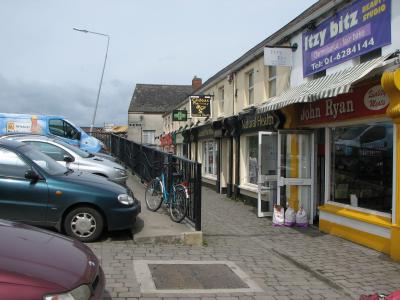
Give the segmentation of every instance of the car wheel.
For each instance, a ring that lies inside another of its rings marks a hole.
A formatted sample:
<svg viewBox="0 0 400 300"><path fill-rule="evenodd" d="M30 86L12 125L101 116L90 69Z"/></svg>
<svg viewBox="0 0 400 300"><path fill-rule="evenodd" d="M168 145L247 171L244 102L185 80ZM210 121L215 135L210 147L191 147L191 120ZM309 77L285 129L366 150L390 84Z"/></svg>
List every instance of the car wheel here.
<svg viewBox="0 0 400 300"><path fill-rule="evenodd" d="M102 233L104 225L104 221L102 216L96 209L88 207L78 207L69 212L66 217L64 223L64 229L67 234L68 235L80 241L85 242L90 242L94 241L99 238Z"/></svg>

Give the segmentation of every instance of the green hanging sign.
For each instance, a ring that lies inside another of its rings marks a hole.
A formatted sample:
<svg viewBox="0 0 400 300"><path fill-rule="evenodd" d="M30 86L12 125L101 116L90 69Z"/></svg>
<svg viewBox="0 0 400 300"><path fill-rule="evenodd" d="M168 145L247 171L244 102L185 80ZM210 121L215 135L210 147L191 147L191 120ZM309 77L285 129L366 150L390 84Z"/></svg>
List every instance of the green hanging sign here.
<svg viewBox="0 0 400 300"><path fill-rule="evenodd" d="M187 110L173 110L173 121L187 121Z"/></svg>

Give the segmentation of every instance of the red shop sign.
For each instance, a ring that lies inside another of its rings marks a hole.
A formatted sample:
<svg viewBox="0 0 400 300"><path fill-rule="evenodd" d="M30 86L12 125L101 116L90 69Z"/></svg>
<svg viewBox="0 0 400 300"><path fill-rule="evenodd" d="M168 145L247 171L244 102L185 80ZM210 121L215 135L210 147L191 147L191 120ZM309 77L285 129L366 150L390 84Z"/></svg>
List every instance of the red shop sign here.
<svg viewBox="0 0 400 300"><path fill-rule="evenodd" d="M298 105L297 110L299 117L299 125L305 125L321 123L325 123L368 116L385 114L387 107L389 104L389 98L378 83L373 85L367 85L356 89L350 93L340 95L334 98L320 100L313 103L307 103Z"/></svg>
<svg viewBox="0 0 400 300"><path fill-rule="evenodd" d="M160 145L163 146L167 146L172 144L172 136L171 134L167 134L160 137Z"/></svg>

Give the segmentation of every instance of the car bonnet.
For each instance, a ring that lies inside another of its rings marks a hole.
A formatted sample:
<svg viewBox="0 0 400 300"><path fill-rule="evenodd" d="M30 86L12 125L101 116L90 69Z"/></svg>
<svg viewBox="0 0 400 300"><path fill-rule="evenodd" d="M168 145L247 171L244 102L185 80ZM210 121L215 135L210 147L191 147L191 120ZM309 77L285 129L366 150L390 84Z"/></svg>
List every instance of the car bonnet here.
<svg viewBox="0 0 400 300"><path fill-rule="evenodd" d="M35 286L48 287L63 290L70 290L82 284L91 282L95 276L99 266L98 260L89 248L77 241L58 234L19 223L9 222L0 220L0 272L3 282L12 281L11 283Z"/></svg>

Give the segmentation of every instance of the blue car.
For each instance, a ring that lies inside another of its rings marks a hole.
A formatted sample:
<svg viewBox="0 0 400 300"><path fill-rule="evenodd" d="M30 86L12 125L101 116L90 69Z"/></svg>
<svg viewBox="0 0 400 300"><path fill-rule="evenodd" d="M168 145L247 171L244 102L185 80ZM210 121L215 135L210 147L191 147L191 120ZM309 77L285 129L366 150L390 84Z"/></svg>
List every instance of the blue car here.
<svg viewBox="0 0 400 300"><path fill-rule="evenodd" d="M141 209L140 203L129 188L109 181L99 176L71 170L63 166L31 146L20 142L5 140L0 140L0 218L27 223L38 226L53 227L59 231L84 242L90 242L96 240L104 230L119 230L132 228Z"/></svg>

